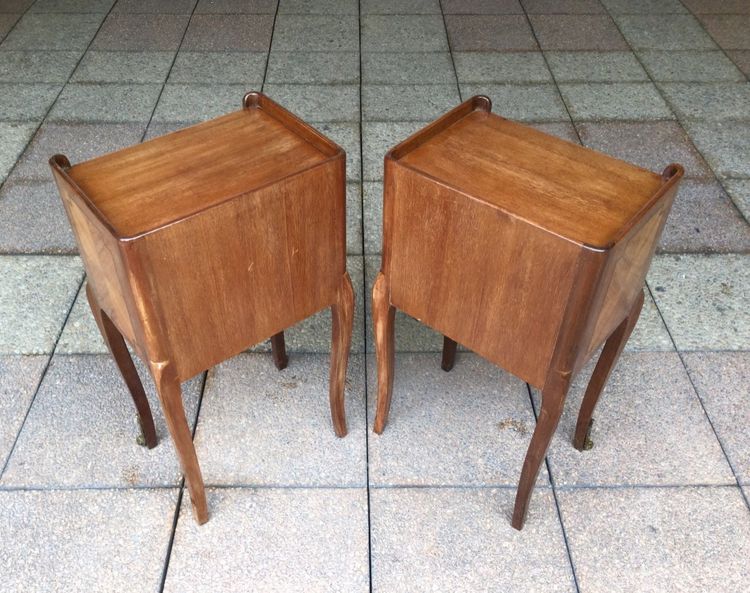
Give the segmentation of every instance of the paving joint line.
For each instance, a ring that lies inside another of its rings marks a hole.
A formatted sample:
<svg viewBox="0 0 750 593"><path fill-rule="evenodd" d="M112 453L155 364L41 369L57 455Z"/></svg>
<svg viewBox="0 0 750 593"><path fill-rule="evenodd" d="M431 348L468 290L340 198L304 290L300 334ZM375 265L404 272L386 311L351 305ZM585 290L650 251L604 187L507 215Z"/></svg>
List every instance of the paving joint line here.
<svg viewBox="0 0 750 593"><path fill-rule="evenodd" d="M446 39L448 48L448 52L450 57L455 81L455 85L457 90L460 102L463 102L463 97L458 76L451 42L448 30L446 16L443 6L442 0L439 0L440 13L442 17Z"/></svg>

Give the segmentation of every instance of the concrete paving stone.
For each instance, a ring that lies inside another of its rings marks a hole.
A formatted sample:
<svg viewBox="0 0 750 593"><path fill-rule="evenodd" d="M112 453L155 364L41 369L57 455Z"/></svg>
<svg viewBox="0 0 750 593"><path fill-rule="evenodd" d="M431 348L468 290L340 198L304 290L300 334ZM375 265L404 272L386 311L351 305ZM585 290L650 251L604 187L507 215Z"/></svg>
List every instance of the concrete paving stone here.
<svg viewBox="0 0 750 593"><path fill-rule="evenodd" d="M248 89L243 84L223 85L198 85L170 84L165 85L153 115L153 122L181 122L192 123L208 120L241 108L242 97Z"/></svg>
<svg viewBox="0 0 750 593"><path fill-rule="evenodd" d="M347 181L359 181L361 178L361 157L360 134L360 127L358 122L340 122L336 123L328 122L318 122L310 124L315 128L343 148L346 154Z"/></svg>
<svg viewBox="0 0 750 593"><path fill-rule="evenodd" d="M300 52L323 51L359 51L359 30L357 17L353 15L326 16L322 15L277 15L274 27L272 51L296 51Z"/></svg>
<svg viewBox="0 0 750 593"><path fill-rule="evenodd" d="M556 15L530 15L529 19L539 44L543 50L628 50L628 45L618 30L616 25L608 15ZM571 35L572 30L577 33Z"/></svg>
<svg viewBox="0 0 750 593"><path fill-rule="evenodd" d="M523 14L523 9L518 0L441 0L442 10L446 14Z"/></svg>
<svg viewBox="0 0 750 593"><path fill-rule="evenodd" d="M720 51L656 51L649 50L639 52L639 56L654 81L669 82L741 82L747 80L741 71Z"/></svg>
<svg viewBox="0 0 750 593"><path fill-rule="evenodd" d="M750 161L746 155L750 154L750 124L733 121L726 121L722 122L687 122L685 126L689 135L715 173L722 177L750 177Z"/></svg>
<svg viewBox="0 0 750 593"><path fill-rule="evenodd" d="M451 84L455 86L456 78L450 52L388 53L363 53L362 58L362 84Z"/></svg>
<svg viewBox="0 0 750 593"><path fill-rule="evenodd" d="M649 14L646 15L636 15L614 16L615 20L621 32L633 48L637 50L649 49L662 50L716 50L717 46L692 15L673 15L666 19L661 15Z"/></svg>
<svg viewBox="0 0 750 593"><path fill-rule="evenodd" d="M195 14L214 13L223 13L236 14L240 13L257 14L275 14L277 6L277 0L199 0L195 10Z"/></svg>
<svg viewBox="0 0 750 593"><path fill-rule="evenodd" d="M267 54L263 52L200 52L180 51L169 74L169 83L235 84L245 84L248 90L261 87L266 66Z"/></svg>
<svg viewBox="0 0 750 593"><path fill-rule="evenodd" d="M122 84L100 83L70 83L65 87L48 115L47 122L144 122L148 122L161 91L161 84Z"/></svg>
<svg viewBox="0 0 750 593"><path fill-rule="evenodd" d="M106 14L113 6L116 0L37 0L29 9L29 13L101 13Z"/></svg>
<svg viewBox="0 0 750 593"><path fill-rule="evenodd" d="M461 102L455 83L448 85L367 85L362 87L362 119L369 121L422 121L435 119L451 109Z"/></svg>
<svg viewBox="0 0 750 593"><path fill-rule="evenodd" d="M134 359L150 402L159 444L152 451L136 443L139 429L134 405L114 362L108 355L73 356L55 355L43 380L0 482L1 486L41 488L179 486L182 476L172 441L167 431L152 379L139 359ZM194 426L203 376L199 376L183 384L183 399L189 424Z"/></svg>
<svg viewBox="0 0 750 593"><path fill-rule="evenodd" d="M76 82L146 83L164 83L174 60L174 52L105 51L89 51L84 56L70 80Z"/></svg>
<svg viewBox="0 0 750 593"><path fill-rule="evenodd" d="M212 51L268 51L273 30L273 17L269 15L235 15L212 14L210 15L194 15L191 19L181 47L187 50Z"/></svg>
<svg viewBox="0 0 750 593"><path fill-rule="evenodd" d="M31 593L58 591L73 593L120 590L137 591L158 591L160 586L165 556L168 550L178 495L177 489L141 490L48 491L0 491L0 555L3 559L4 590Z"/></svg>
<svg viewBox="0 0 750 593"><path fill-rule="evenodd" d="M503 83L507 82L520 83L526 82L543 83L552 83L552 77L542 54L537 52L454 52L453 57L455 64L457 80L461 83Z"/></svg>
<svg viewBox="0 0 750 593"><path fill-rule="evenodd" d="M663 83L658 85L680 119L718 120L733 119L750 119L750 83L746 82L739 83Z"/></svg>
<svg viewBox="0 0 750 593"><path fill-rule="evenodd" d="M42 354L52 352L55 342L72 304L83 276L83 268L79 258L71 256L22 256L0 256L0 277L3 281L0 285L0 319L4 320L0 328L0 354Z"/></svg>
<svg viewBox="0 0 750 593"><path fill-rule="evenodd" d="M510 526L510 510L513 504L514 489L420 489L378 488L371 491L372 571L372 591L377 592L432 592L437 588L458 593L474 591L555 592L574 592L576 588L553 496L549 490L537 491L533 494L526 523L521 533Z"/></svg>
<svg viewBox="0 0 750 593"><path fill-rule="evenodd" d="M19 14L2 13L4 14L0 14L0 37L4 37L7 33L11 31L13 27L20 18L22 16Z"/></svg>
<svg viewBox="0 0 750 593"><path fill-rule="evenodd" d="M685 353L684 358L687 369L736 475L739 483L750 485L750 440L746 428L750 422L750 401L747 396L747 387L750 383L750 352L718 353Z"/></svg>
<svg viewBox="0 0 750 593"><path fill-rule="evenodd" d="M580 145L580 142L575 128L569 120L564 122L532 123L531 126L532 127L546 133Z"/></svg>
<svg viewBox="0 0 750 593"><path fill-rule="evenodd" d="M546 52L545 56L557 82L635 82L648 80L648 76L632 52L599 52L584 51L582 52Z"/></svg>
<svg viewBox="0 0 750 593"><path fill-rule="evenodd" d="M158 51L173 51L179 48L190 17L186 15L154 14L109 14L92 44L92 49L99 50Z"/></svg>
<svg viewBox="0 0 750 593"><path fill-rule="evenodd" d="M521 0L525 11L529 14L602 14L605 12L599 0Z"/></svg>
<svg viewBox="0 0 750 593"><path fill-rule="evenodd" d="M281 52L273 51L270 55L266 80L267 84L280 83L311 84L358 84L360 79L360 60L358 52Z"/></svg>
<svg viewBox="0 0 750 593"><path fill-rule="evenodd" d="M176 14L190 15L196 5L197 0L118 0L112 11L114 13L153 13Z"/></svg>
<svg viewBox="0 0 750 593"><path fill-rule="evenodd" d="M48 83L65 83L76 66L81 55L80 51L56 51L52 52L40 51L0 51L0 82Z"/></svg>
<svg viewBox="0 0 750 593"><path fill-rule="evenodd" d="M84 283L78 293L59 339L55 350L56 354L107 354L108 350L101 336L90 309L86 295L86 288Z"/></svg>
<svg viewBox="0 0 750 593"><path fill-rule="evenodd" d="M380 254L382 251L382 237L383 199L383 182L363 182L363 206L364 228L364 249L366 254Z"/></svg>
<svg viewBox="0 0 750 593"><path fill-rule="evenodd" d="M317 122L321 121L359 121L360 116L359 103L359 85L308 85L266 84L263 91L305 121Z"/></svg>
<svg viewBox="0 0 750 593"><path fill-rule="evenodd" d="M746 219L750 222L750 180L724 180L724 186L734 203Z"/></svg>
<svg viewBox="0 0 750 593"><path fill-rule="evenodd" d="M200 123L200 121L176 122L157 122L152 120L149 124L143 141L146 141L161 136L180 130L195 124Z"/></svg>
<svg viewBox="0 0 750 593"><path fill-rule="evenodd" d="M726 485L736 483L719 443L705 415L677 352L623 353L611 375L595 411L591 438L594 444L592 450L580 452L573 448L572 439L583 394L594 367L593 359L576 377L570 390L563 414L549 450L548 457L556 488L571 486L614 486L699 484ZM537 411L540 404L540 392L533 390Z"/></svg>
<svg viewBox="0 0 750 593"><path fill-rule="evenodd" d="M146 126L144 122L137 124L106 124L78 123L72 124L44 123L40 128L21 157L12 175L13 179L26 179L51 181L52 177L48 162L49 157L57 153L66 155L73 164L138 143Z"/></svg>
<svg viewBox="0 0 750 593"><path fill-rule="evenodd" d="M386 152L409 136L428 124L430 122L362 122L362 143L363 177L364 181L378 181L383 179L383 160Z"/></svg>
<svg viewBox="0 0 750 593"><path fill-rule="evenodd" d="M366 15L361 18L361 48L363 52L447 52L449 49L443 17L439 15ZM455 45L452 49L459 49Z"/></svg>
<svg viewBox="0 0 750 593"><path fill-rule="evenodd" d="M37 128L37 123L0 122L0 137L4 138L0 146L0 181L4 181L9 173L14 167L19 156L25 148Z"/></svg>
<svg viewBox="0 0 750 593"><path fill-rule="evenodd" d="M590 148L597 150L660 174L670 162L679 163L684 167L686 177L712 178L713 174L703 158L696 149L683 129L677 122L668 121L658 122L589 122L577 124L577 128L585 145Z"/></svg>
<svg viewBox="0 0 750 593"><path fill-rule="evenodd" d="M26 121L41 122L63 86L59 84L2 83L0 83L0 119L7 121Z"/></svg>
<svg viewBox="0 0 750 593"><path fill-rule="evenodd" d="M34 2L34 0L4 0L0 6L0 10L4 13L24 13Z"/></svg>
<svg viewBox="0 0 750 593"><path fill-rule="evenodd" d="M525 85L477 83L479 84L461 84L460 88L463 97L469 97L479 94L487 95L492 101L494 106L493 111L504 117L525 122L556 121L568 119L568 115L555 86L551 84Z"/></svg>
<svg viewBox="0 0 750 593"><path fill-rule="evenodd" d="M240 489L223 488L207 490L211 519L201 527L193 521L187 496L183 498L164 589L168 593L188 590L197 593L221 590L226 593L257 591L268 593L366 593L369 589L368 528L367 493L365 489Z"/></svg>
<svg viewBox="0 0 750 593"><path fill-rule="evenodd" d="M0 413L4 419L0 427L0 467L4 467L6 461L11 451L17 435L22 426L28 410L47 364L48 356L15 356L1 355L0 360L0 376L4 377L0 385Z"/></svg>
<svg viewBox="0 0 750 593"><path fill-rule="evenodd" d="M748 33L750 30L750 15L746 16L734 15L721 15L699 16L700 21L717 44L724 49L750 49L750 41Z"/></svg>
<svg viewBox="0 0 750 593"><path fill-rule="evenodd" d="M77 247L60 198L53 182L8 182L0 189L0 252L9 253L77 253Z"/></svg>
<svg viewBox="0 0 750 593"><path fill-rule="evenodd" d="M357 182L348 182L346 186L346 234L347 254L352 255L362 255L363 251L362 226L362 194L361 183Z"/></svg>
<svg viewBox="0 0 750 593"><path fill-rule="evenodd" d="M655 257L648 276L648 282L660 311L679 350L750 350L750 318L746 315L747 303L750 298L750 255L664 255Z"/></svg>
<svg viewBox="0 0 750 593"><path fill-rule="evenodd" d="M574 121L587 120L642 120L669 119L673 118L672 112L652 83L590 83L580 84L564 83L559 85L560 91Z"/></svg>
<svg viewBox="0 0 750 593"><path fill-rule="evenodd" d="M540 49L525 15L462 15L446 15L445 20L452 51L532 51Z"/></svg>
<svg viewBox="0 0 750 593"><path fill-rule="evenodd" d="M684 253L688 252L707 253L750 253L750 226L718 183L713 181L686 180L682 182L659 244L659 252Z"/></svg>
<svg viewBox="0 0 750 593"><path fill-rule="evenodd" d="M625 352L660 351L674 351L674 345L650 292L645 287L645 301L638 321L625 347Z"/></svg>
<svg viewBox="0 0 750 593"><path fill-rule="evenodd" d="M195 439L196 447L207 484L235 486L366 486L366 439L364 354L353 354L350 358L347 376L346 400L348 433L345 438L336 437L331 423L328 393L329 383L329 357L325 354L291 354L288 368L281 372L276 369L269 354L242 354L220 364L209 372Z"/></svg>
<svg viewBox="0 0 750 593"><path fill-rule="evenodd" d="M599 0L612 15L631 14L687 14L687 10L679 0Z"/></svg>
<svg viewBox="0 0 750 593"><path fill-rule="evenodd" d="M750 50L729 50L725 52L734 62L738 67L745 75L750 77Z"/></svg>
<svg viewBox="0 0 750 593"><path fill-rule="evenodd" d="M744 0L683 0L683 4L695 14L750 14L750 5Z"/></svg>
<svg viewBox="0 0 750 593"><path fill-rule="evenodd" d="M580 590L595 593L616 593L638 591L713 591L717 593L728 593L743 590L750 576L750 568L745 560L750 554L750 518L739 488L735 487L692 488L603 489L575 489L558 492L558 500L568 543Z"/></svg>
<svg viewBox="0 0 750 593"><path fill-rule="evenodd" d="M390 485L516 486L535 422L525 383L474 354L459 354L454 370L447 374L440 367L440 355L436 353L400 353L396 356L393 398L388 424L382 435L369 435L369 484L376 486ZM369 418L374 420L377 388L377 373L375 355L368 355L368 394ZM543 468L538 481L538 485L549 485L547 473Z"/></svg>
<svg viewBox="0 0 750 593"><path fill-rule="evenodd" d="M440 0L362 0L360 3L360 11L362 15L373 14L441 14L441 4Z"/></svg>
<svg viewBox="0 0 750 593"><path fill-rule="evenodd" d="M99 14L31 14L27 13L15 26L3 42L3 49L24 50L85 50L96 33L102 21L103 15Z"/></svg>
<svg viewBox="0 0 750 593"><path fill-rule="evenodd" d="M334 15L338 14L355 15L359 14L358 0L279 0L278 14L313 14Z"/></svg>

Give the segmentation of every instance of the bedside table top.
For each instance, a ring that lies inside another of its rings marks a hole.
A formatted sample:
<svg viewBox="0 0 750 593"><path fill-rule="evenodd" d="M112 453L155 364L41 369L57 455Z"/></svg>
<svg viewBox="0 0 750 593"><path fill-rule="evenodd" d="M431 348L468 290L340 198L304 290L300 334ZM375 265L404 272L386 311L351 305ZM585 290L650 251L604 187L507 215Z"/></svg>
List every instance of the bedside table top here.
<svg viewBox="0 0 750 593"><path fill-rule="evenodd" d="M665 182L662 176L490 113L490 101L484 97L474 97L393 149L388 157L449 187L495 206L508 213L570 240L596 248L608 248L630 229L658 197Z"/></svg>
<svg viewBox="0 0 750 593"><path fill-rule="evenodd" d="M67 173L92 208L119 238L132 238L173 223L238 196L271 184L332 159L343 153L337 145L263 95L250 92L246 97L244 109L72 166Z"/></svg>

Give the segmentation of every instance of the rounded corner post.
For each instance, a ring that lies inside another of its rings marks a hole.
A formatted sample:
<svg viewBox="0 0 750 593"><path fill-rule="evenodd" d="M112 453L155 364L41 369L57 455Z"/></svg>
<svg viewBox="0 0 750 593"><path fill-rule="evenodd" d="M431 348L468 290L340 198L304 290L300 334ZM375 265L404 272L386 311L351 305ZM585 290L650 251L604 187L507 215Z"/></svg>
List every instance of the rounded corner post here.
<svg viewBox="0 0 750 593"><path fill-rule="evenodd" d="M50 166L54 169L67 170L71 168L71 164L67 156L58 153L49 158L49 162Z"/></svg>
<svg viewBox="0 0 750 593"><path fill-rule="evenodd" d="M488 96L484 95L477 95L471 98L473 108L476 110L480 110L485 111L489 113L492 109L492 101Z"/></svg>
<svg viewBox="0 0 750 593"><path fill-rule="evenodd" d="M675 163L671 163L665 167L661 175L662 179L665 183L673 179L681 179L684 175L684 169L682 165Z"/></svg>
<svg viewBox="0 0 750 593"><path fill-rule="evenodd" d="M262 94L258 91L248 91L243 97L242 105L245 109L257 107L259 106Z"/></svg>

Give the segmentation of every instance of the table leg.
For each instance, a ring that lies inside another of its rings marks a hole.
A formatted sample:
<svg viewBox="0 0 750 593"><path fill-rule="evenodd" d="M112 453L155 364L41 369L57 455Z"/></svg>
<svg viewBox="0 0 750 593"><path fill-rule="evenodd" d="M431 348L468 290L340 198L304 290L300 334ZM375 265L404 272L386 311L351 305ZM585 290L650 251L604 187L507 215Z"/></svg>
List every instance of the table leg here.
<svg viewBox="0 0 750 593"><path fill-rule="evenodd" d="M454 366L457 346L456 342L446 336L444 336L441 367L444 371L448 372L452 370Z"/></svg>
<svg viewBox="0 0 750 593"><path fill-rule="evenodd" d="M348 273L344 273L337 294L337 301L331 306L332 318L332 344L329 383L329 393L332 421L336 435L343 438L347 433L345 406L345 382L352 335L353 324L354 294L352 284Z"/></svg>
<svg viewBox="0 0 750 593"><path fill-rule="evenodd" d="M100 307L90 286L87 283L86 290L87 298L94 317L101 334L127 386L137 410L143 444L150 449L156 447L157 441L154 423L148 400L141 381L122 335L104 311Z"/></svg>
<svg viewBox="0 0 750 593"><path fill-rule="evenodd" d="M383 432L388 419L393 387L395 341L394 337L395 309L390 303L390 292L386 278L381 271L377 277L374 285L372 306L377 360L377 372L378 386L377 405L374 431L379 434Z"/></svg>
<svg viewBox="0 0 750 593"><path fill-rule="evenodd" d="M282 370L286 368L288 364L288 357L286 353L285 345L284 332L281 331L271 337L271 345L273 361L278 370Z"/></svg>

